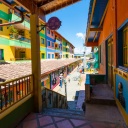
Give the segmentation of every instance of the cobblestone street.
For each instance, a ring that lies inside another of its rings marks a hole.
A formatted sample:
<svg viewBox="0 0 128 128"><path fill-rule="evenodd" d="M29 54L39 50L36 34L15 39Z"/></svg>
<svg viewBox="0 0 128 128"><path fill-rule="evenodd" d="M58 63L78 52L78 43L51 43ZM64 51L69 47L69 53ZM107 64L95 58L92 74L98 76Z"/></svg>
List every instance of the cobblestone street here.
<svg viewBox="0 0 128 128"><path fill-rule="evenodd" d="M77 73L77 69L73 69L75 70L69 74L66 79L67 86L66 87L67 93L67 97L68 105L69 109L80 109L81 111L81 107L83 100L84 102L85 94L85 84L84 86L85 78L86 74L82 74L78 72ZM62 94L65 95L65 85L63 81L63 85L61 89L60 86L58 87L55 88L55 89L57 92ZM70 79L70 82L67 80ZM57 90L56 88L57 88L59 89Z"/></svg>

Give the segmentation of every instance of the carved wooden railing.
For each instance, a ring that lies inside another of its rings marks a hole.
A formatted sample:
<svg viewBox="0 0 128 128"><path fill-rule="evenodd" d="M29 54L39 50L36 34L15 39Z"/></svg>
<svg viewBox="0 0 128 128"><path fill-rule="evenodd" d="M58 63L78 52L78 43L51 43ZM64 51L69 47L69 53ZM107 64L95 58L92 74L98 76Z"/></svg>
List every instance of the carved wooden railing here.
<svg viewBox="0 0 128 128"><path fill-rule="evenodd" d="M33 89L32 80L32 75L29 75L22 77L9 81L1 83L0 84L0 113L2 112L11 106L13 106L13 105L27 96L31 93L32 93Z"/></svg>
<svg viewBox="0 0 128 128"><path fill-rule="evenodd" d="M67 107L67 100L66 96L65 96L54 91L46 88L43 88L42 91L42 102L43 108L61 108L66 109Z"/></svg>

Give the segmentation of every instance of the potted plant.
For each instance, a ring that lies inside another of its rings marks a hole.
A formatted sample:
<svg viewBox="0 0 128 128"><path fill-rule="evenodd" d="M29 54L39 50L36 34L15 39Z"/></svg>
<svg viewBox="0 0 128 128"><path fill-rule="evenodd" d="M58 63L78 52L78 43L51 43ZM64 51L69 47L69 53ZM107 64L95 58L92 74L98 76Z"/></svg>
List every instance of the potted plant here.
<svg viewBox="0 0 128 128"><path fill-rule="evenodd" d="M11 38L17 38L18 36L18 31L15 27L14 29L14 26L11 26L10 29L10 34L9 34Z"/></svg>

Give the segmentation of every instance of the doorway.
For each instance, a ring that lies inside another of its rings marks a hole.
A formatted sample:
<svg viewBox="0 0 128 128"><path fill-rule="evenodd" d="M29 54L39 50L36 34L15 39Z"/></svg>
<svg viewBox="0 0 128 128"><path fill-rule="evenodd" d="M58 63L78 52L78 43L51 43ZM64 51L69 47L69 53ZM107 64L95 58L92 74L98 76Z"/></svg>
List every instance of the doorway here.
<svg viewBox="0 0 128 128"><path fill-rule="evenodd" d="M108 79L108 83L111 88L113 88L113 39L111 36L107 41L107 59L108 57L107 62L107 69Z"/></svg>

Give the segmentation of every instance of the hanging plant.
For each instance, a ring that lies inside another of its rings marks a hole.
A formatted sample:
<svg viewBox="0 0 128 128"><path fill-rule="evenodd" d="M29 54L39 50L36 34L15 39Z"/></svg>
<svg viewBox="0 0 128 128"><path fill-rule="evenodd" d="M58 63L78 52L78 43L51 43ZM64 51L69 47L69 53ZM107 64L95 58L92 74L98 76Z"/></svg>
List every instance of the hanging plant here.
<svg viewBox="0 0 128 128"><path fill-rule="evenodd" d="M9 33L11 39L12 38L16 38L17 40L18 36L18 30L15 28L13 27L15 26L11 26L10 29L10 35Z"/></svg>
<svg viewBox="0 0 128 128"><path fill-rule="evenodd" d="M15 26L11 26L10 29L10 33L13 34L13 33L18 34L18 30L15 28L13 27Z"/></svg>

